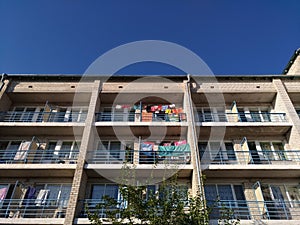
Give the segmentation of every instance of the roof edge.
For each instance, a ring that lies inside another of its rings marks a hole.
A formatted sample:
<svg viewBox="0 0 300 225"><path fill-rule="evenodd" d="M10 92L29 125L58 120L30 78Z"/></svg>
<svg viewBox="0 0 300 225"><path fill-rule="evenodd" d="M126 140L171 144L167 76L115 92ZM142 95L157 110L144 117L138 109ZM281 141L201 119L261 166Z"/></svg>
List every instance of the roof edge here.
<svg viewBox="0 0 300 225"><path fill-rule="evenodd" d="M291 67L294 63L296 59L300 53L300 48L298 48L298 49L294 51L294 53L291 57L288 63L284 69L282 73L283 75L284 73L284 75L288 73Z"/></svg>

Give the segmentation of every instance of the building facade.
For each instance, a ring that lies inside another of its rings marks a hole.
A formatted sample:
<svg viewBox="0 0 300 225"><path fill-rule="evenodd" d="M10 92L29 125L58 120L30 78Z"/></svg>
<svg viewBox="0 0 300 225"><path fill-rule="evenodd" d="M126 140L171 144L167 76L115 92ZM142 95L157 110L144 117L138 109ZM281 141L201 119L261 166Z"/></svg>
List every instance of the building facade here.
<svg viewBox="0 0 300 225"><path fill-rule="evenodd" d="M188 189L190 194L196 194L198 189L204 191L208 204L218 198L220 199L213 212L212 219L218 218L218 208L225 206L231 208L235 217L241 219L241 224L277 224L283 221L287 224L300 224L300 74L299 51L296 51L283 75L249 76L133 76L116 76L112 77L98 76L56 75L3 75L1 80L0 107L0 224L89 224L84 207L86 203L92 210L104 194L119 199L118 183L124 163L135 166L135 180L141 184L149 184L149 189L156 190L162 180L177 174L179 186ZM105 211L100 215L105 217ZM205 181L200 180L205 176Z"/></svg>

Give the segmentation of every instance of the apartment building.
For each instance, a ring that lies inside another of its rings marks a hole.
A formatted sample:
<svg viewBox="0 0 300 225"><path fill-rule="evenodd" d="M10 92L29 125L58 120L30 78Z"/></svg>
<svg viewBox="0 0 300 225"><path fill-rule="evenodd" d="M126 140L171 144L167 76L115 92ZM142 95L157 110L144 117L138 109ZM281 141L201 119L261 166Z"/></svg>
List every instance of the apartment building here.
<svg viewBox="0 0 300 225"><path fill-rule="evenodd" d="M223 206L231 208L235 217L241 219L241 224L277 224L283 222L287 224L300 224L300 58L298 49L292 57L283 75L247 76L198 76L194 75L172 76L115 76L111 77L99 76L61 75L36 75L17 74L3 75L1 80L0 107L0 224L89 224L84 206L88 205L92 211L105 194L117 199L121 197L117 186L124 163L135 166L135 182L147 183L149 190L157 190L160 182L176 173L180 188L184 188L191 194L196 194L198 189L204 190L208 204L219 198L211 216L212 220L217 219ZM105 218L105 209L99 215ZM200 180L205 176L204 187Z"/></svg>

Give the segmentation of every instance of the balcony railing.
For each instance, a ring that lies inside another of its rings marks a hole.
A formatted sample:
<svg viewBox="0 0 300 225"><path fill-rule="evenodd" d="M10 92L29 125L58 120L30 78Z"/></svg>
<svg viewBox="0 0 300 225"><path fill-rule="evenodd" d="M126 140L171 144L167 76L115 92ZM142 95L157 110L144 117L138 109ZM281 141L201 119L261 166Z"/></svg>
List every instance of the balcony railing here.
<svg viewBox="0 0 300 225"><path fill-rule="evenodd" d="M66 208L69 200L46 199L48 200L28 199L22 199L24 200L16 199L11 199L7 200L1 200L0 205L0 218L64 218L66 213Z"/></svg>
<svg viewBox="0 0 300 225"><path fill-rule="evenodd" d="M212 213L210 217L212 219L220 219L222 215L229 209L231 214L233 218L237 219L250 220L258 220L262 219L269 220L300 220L300 201L285 201L281 200L267 201L244 201L242 200L238 201L222 200L216 203L208 201L208 205L212 206Z"/></svg>
<svg viewBox="0 0 300 225"><path fill-rule="evenodd" d="M65 112L25 112L13 111L10 111L6 112L0 112L0 122L83 122L86 120L87 114L86 112L69 112L71 113Z"/></svg>
<svg viewBox="0 0 300 225"><path fill-rule="evenodd" d="M286 115L285 113L266 113L262 112L262 113L257 112L253 113L198 113L198 121L201 122L287 122Z"/></svg>
<svg viewBox="0 0 300 225"><path fill-rule="evenodd" d="M181 113L174 115L155 113L147 113L149 114L145 115L142 113L117 113L105 112L95 113L96 118L96 122L179 122L186 121L186 115L185 113Z"/></svg>
<svg viewBox="0 0 300 225"><path fill-rule="evenodd" d="M213 220L221 219L223 215L227 217L229 216L233 219L250 220L293 220L300 220L300 201L282 201L278 200L270 201L250 201L240 200L236 201L232 200L221 200L217 202L213 201L207 201L207 205L211 210L210 219ZM106 218L107 207L96 208L96 204L103 203L98 199L87 199L84 201L80 201L83 209L79 217L87 217L86 207L88 208L90 213L98 212L98 216L101 218ZM125 206L121 203L117 203L116 207L111 207L110 210L112 211Z"/></svg>
<svg viewBox="0 0 300 225"><path fill-rule="evenodd" d="M87 162L91 164L121 164L126 162L130 163L134 163L134 156L138 156L138 163L141 164L190 164L190 152L174 151L164 152L164 156L160 156L157 151L149 151L127 150L96 150L92 152L89 152Z"/></svg>
<svg viewBox="0 0 300 225"><path fill-rule="evenodd" d="M293 162L300 162L300 150L279 150L275 151L269 150L251 150L247 151L233 151L229 152L223 151L214 151L208 152L201 157L201 162L207 164L285 164Z"/></svg>
<svg viewBox="0 0 300 225"><path fill-rule="evenodd" d="M97 204L100 204L105 202L99 199L86 199L78 202L81 204L82 204L82 210L79 216L81 218L85 218L87 217L87 213L86 208L88 208L89 212L92 214L98 212L98 214L99 218L107 218L106 211L107 213L107 207L103 207L105 206L96 208ZM111 212L121 207L123 207L121 200L115 207L111 206L109 206Z"/></svg>
<svg viewBox="0 0 300 225"><path fill-rule="evenodd" d="M1 163L8 164L20 163L33 164L58 164L56 163L64 164L64 163L68 164L72 164L77 163L78 153L79 155L79 150L73 150L67 149L69 150L0 150L0 165Z"/></svg>

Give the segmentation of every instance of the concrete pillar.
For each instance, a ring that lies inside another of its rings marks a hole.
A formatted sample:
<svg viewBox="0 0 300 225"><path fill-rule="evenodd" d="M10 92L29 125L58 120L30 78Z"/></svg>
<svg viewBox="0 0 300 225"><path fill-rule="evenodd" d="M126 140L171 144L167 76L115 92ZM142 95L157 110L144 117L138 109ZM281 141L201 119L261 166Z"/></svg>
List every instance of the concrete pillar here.
<svg viewBox="0 0 300 225"><path fill-rule="evenodd" d="M88 177L84 168L86 156L88 150L93 149L94 145L94 138L97 133L96 129L94 125L94 119L96 110L99 106L100 102L99 98L98 98L100 90L100 80L95 80L92 89L92 91L85 126L83 132L79 155L77 165L74 176L72 186L70 197L65 219L64 225L72 225L75 218L79 214L83 207L83 203L78 203L78 200L84 200L85 194L85 189Z"/></svg>
<svg viewBox="0 0 300 225"><path fill-rule="evenodd" d="M8 111L12 103L7 94L7 90L10 82L9 80L5 80L1 83L0 81L1 90L0 91L0 111Z"/></svg>
<svg viewBox="0 0 300 225"><path fill-rule="evenodd" d="M193 167L192 178L192 195L196 195L199 190L202 192L203 188L201 178L200 160L198 152L198 141L196 129L195 125L194 114L193 110L194 108L192 101L190 89L190 84L186 81L184 81L184 105L183 107L186 114L188 126L187 137L187 142L189 143L191 150L191 162Z"/></svg>

